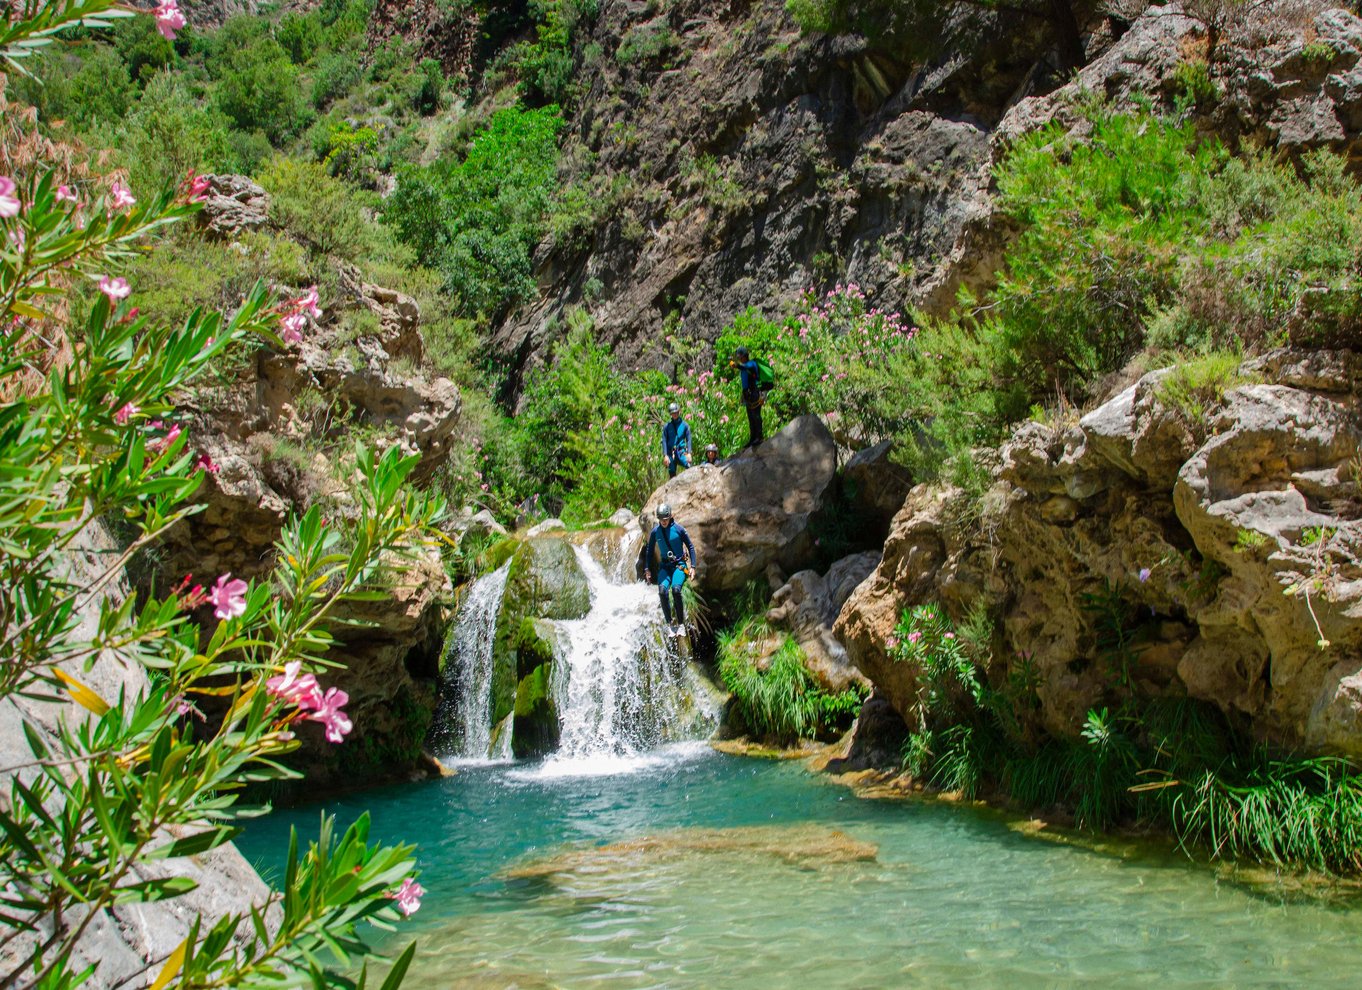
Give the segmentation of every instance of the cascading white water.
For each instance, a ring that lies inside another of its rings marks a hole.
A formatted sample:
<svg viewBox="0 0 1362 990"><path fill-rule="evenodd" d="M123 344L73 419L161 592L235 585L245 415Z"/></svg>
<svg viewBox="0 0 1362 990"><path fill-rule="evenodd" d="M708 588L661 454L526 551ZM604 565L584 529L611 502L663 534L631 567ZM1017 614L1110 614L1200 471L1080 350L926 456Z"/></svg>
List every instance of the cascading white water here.
<svg viewBox="0 0 1362 990"><path fill-rule="evenodd" d="M507 725L499 734L494 747L491 702L493 671L493 649L497 620L510 570L507 563L494 572L477 579L458 613L447 665L449 683L437 720L443 736L434 741L441 756L457 760L505 759L510 757L511 734Z"/></svg>
<svg viewBox="0 0 1362 990"><path fill-rule="evenodd" d="M704 689L701 680L678 653L676 644L665 645L660 633L662 622L656 588L635 581L617 583L584 547L573 547L591 588L591 611L582 619L555 623L561 634L552 687L561 729L560 748L550 764L574 764L581 770L604 769L662 745L709 733L717 722L717 707ZM629 560L630 535L622 533L618 559Z"/></svg>
<svg viewBox="0 0 1362 990"><path fill-rule="evenodd" d="M655 759L649 753L669 744L706 738L717 725L721 701L716 689L679 651L675 641L663 639L657 588L632 580L636 534L602 532L589 540L596 553L575 542L572 549L587 579L591 602L588 614L579 620L542 620L536 624L550 644L553 655L550 688L559 723L559 747L536 772L553 775L609 772L637 768ZM442 699L430 745L439 758L455 762L482 762L512 759L513 714L500 725L491 724L496 627L512 563L508 564L475 582L459 611L449 649Z"/></svg>

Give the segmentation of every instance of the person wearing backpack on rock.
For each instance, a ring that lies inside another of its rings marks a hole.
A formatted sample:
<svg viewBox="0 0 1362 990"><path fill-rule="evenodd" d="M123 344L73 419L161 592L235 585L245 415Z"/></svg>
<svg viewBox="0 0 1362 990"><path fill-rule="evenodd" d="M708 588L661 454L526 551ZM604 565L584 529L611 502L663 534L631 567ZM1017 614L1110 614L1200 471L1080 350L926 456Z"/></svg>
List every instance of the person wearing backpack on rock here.
<svg viewBox="0 0 1362 990"><path fill-rule="evenodd" d="M689 462L691 443L691 430L688 423L681 418L679 405L673 401L669 406L670 421L663 426L662 441L664 460L668 467L669 477L675 477L678 467L684 469L690 466Z"/></svg>
<svg viewBox="0 0 1362 990"><path fill-rule="evenodd" d="M747 347L738 347L729 366L739 370L742 393L742 402L746 410L749 424L749 440L746 446L755 448L763 442L762 408L765 398L761 385L761 377L759 363L751 358Z"/></svg>
<svg viewBox="0 0 1362 990"><path fill-rule="evenodd" d="M693 572L697 559L695 548L686 530L674 521L671 508L666 502L657 507L658 522L651 532L645 549L644 578L651 583L655 572L668 635L679 639L685 635L685 614L682 590L687 576ZM673 612L677 625L673 626Z"/></svg>

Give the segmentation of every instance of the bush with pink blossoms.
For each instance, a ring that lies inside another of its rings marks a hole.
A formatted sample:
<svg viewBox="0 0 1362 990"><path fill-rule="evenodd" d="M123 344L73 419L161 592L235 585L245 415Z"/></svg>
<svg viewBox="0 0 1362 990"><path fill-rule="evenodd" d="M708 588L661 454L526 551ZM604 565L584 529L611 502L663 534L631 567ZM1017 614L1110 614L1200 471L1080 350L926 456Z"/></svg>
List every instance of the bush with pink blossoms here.
<svg viewBox="0 0 1362 990"><path fill-rule="evenodd" d="M261 811L238 802L244 784L292 776L278 759L298 746L290 727L303 718L321 722L337 743L350 729L343 692L315 684L333 642L325 618L340 602L372 595L368 588L414 548L434 541L442 503L406 487L417 458L356 449L356 488L345 517L323 521L317 508L286 522L273 568L251 583L220 574L209 592L187 580L163 597L142 601L120 590L124 565L192 513L203 473L215 469L174 414L194 385L235 352L284 345L284 315L316 307L311 295L276 308L258 285L231 316L198 308L176 324L139 311L136 281L117 274L126 259L152 248L163 230L198 210L193 184L155 196L133 195L121 180L74 190L59 184L54 169L40 166L33 175L0 181L0 374L0 455L7 497L0 501L0 700L15 703L29 754L0 772L0 883L6 920L4 986L16 990L103 985L98 952L90 970L73 962L100 919L117 903L176 900L194 888L191 871L172 867L232 839L240 817ZM389 924L416 908L411 847L370 844L365 817L338 836L325 820L318 840L302 851L295 838L275 910L259 904L249 916L187 916L185 940L126 982L192 988L346 983L354 960L369 953L365 923ZM129 13L104 0L61 1L26 9L7 24L0 55L13 66L69 27L96 28ZM120 520L132 534L118 553L90 556L78 577L69 563L106 519ZM118 697L100 691L88 668L109 663L155 675L129 678ZM59 293L82 284L101 286L79 322ZM184 25L176 3L166 1L154 12L164 32ZM196 703L212 696L223 708L219 722L203 722ZM396 987L412 957L410 948L398 961L384 987ZM283 689L279 677L316 686L305 695ZM60 716L32 705L67 700ZM138 869L152 860L168 861L173 869Z"/></svg>
<svg viewBox="0 0 1362 990"><path fill-rule="evenodd" d="M716 355L705 364L679 352L683 344L668 337L678 367L670 380L658 371L630 372L616 365L609 349L595 340L589 318L575 312L569 334L555 349L548 365L531 372L518 415L495 426L480 448L477 464L460 466L454 473L456 495L511 519L520 500L537 491L547 497L548 508L573 525L601 519L622 505L637 509L668 476L660 438L670 403L677 402L693 433L692 465L701 462L706 444L717 444L722 458L733 455L748 441L748 427L735 372L728 364L735 346L742 344L774 366L778 382L763 411L768 436L797 415L821 414L836 431L864 444L909 432L908 405L895 406L903 391L887 384L898 363L912 354L915 331L901 316L874 308L858 286L848 284L819 297L807 293L794 314L778 323L750 310L739 315L716 343Z"/></svg>

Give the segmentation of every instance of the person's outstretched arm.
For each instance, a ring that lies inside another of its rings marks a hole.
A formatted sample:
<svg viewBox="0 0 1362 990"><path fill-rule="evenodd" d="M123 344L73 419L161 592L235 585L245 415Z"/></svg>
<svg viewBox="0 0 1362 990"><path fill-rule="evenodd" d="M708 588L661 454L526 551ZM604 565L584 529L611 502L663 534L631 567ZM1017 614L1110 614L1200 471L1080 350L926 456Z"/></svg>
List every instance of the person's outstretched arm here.
<svg viewBox="0 0 1362 990"><path fill-rule="evenodd" d="M694 545L685 528L678 526L683 543L689 555L692 569L694 569L698 563L698 557Z"/></svg>

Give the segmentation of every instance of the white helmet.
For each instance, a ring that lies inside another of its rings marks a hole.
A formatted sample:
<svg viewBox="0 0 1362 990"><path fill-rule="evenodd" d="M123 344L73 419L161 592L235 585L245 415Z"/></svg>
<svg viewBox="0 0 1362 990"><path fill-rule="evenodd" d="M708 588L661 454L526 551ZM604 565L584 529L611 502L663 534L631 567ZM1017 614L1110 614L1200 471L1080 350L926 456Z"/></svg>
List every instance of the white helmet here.
<svg viewBox="0 0 1362 990"><path fill-rule="evenodd" d="M672 518L673 514L672 510L669 504L664 502L657 507L657 517L659 521Z"/></svg>
<svg viewBox="0 0 1362 990"><path fill-rule="evenodd" d="M678 403L672 401L668 408L669 413L675 414L680 412L680 407Z"/></svg>

